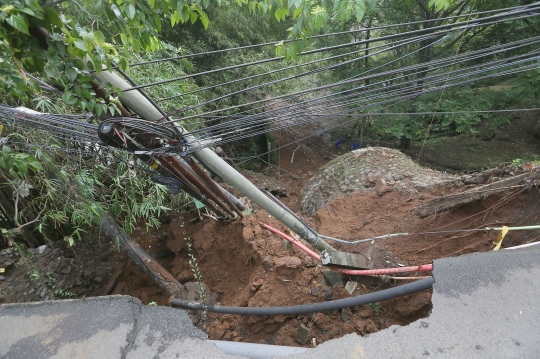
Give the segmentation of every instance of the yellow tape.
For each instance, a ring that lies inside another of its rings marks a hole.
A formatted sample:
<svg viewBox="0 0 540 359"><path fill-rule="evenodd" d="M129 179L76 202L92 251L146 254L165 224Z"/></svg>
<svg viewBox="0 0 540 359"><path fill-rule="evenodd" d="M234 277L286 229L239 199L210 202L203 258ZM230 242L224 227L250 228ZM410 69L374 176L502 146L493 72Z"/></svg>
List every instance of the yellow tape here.
<svg viewBox="0 0 540 359"><path fill-rule="evenodd" d="M4 126L2 125L0 125L0 136L1 136L3 129Z"/></svg>
<svg viewBox="0 0 540 359"><path fill-rule="evenodd" d="M159 167L159 163L157 161L153 163L150 167L155 170L156 169Z"/></svg>
<svg viewBox="0 0 540 359"><path fill-rule="evenodd" d="M508 232L509 231L509 227L503 226L501 231L498 237L496 242L492 243L495 245L493 249L494 250L498 250L500 249L505 236Z"/></svg>

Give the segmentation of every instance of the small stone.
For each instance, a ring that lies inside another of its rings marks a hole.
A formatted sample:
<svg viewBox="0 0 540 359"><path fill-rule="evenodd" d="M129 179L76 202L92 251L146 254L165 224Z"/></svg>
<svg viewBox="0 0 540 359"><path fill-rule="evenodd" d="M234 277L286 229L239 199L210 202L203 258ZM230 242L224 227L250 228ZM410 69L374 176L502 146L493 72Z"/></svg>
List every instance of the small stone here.
<svg viewBox="0 0 540 359"><path fill-rule="evenodd" d="M320 289L316 286L314 284L311 288L311 295L316 296L318 296L320 293Z"/></svg>
<svg viewBox="0 0 540 359"><path fill-rule="evenodd" d="M227 329L227 326L223 324L219 324L215 326L211 326L211 327L209 330L209 335L210 339L217 340L223 339L222 338L224 334Z"/></svg>
<svg viewBox="0 0 540 359"><path fill-rule="evenodd" d="M327 300L332 300L333 296L333 293L330 289L329 291L325 291L324 294L324 299Z"/></svg>
<svg viewBox="0 0 540 359"><path fill-rule="evenodd" d="M475 176L466 175L461 178L461 179L464 184L478 184L478 178Z"/></svg>
<svg viewBox="0 0 540 359"><path fill-rule="evenodd" d="M343 308L341 314L343 322L348 322L350 319L352 315L350 308Z"/></svg>
<svg viewBox="0 0 540 359"><path fill-rule="evenodd" d="M267 270L272 269L272 262L270 254L263 259L263 264L264 266Z"/></svg>
<svg viewBox="0 0 540 359"><path fill-rule="evenodd" d="M395 189L389 186L382 186L384 187L377 188L376 191L379 196L383 196L386 193L391 192Z"/></svg>
<svg viewBox="0 0 540 359"><path fill-rule="evenodd" d="M298 269L302 264L301 258L289 256L285 256L285 257L278 258L274 260L274 263L276 267L276 270L281 271L288 271Z"/></svg>
<svg viewBox="0 0 540 359"><path fill-rule="evenodd" d="M37 247L37 251L39 255L42 255L45 251L47 247L47 245L44 245Z"/></svg>
<svg viewBox="0 0 540 359"><path fill-rule="evenodd" d="M268 324L263 327L263 331L267 334L270 334L274 332L278 329L279 329L279 324L275 323L270 323L272 324Z"/></svg>
<svg viewBox="0 0 540 359"><path fill-rule="evenodd" d="M309 176L313 176L314 172L310 171L307 172Z"/></svg>
<svg viewBox="0 0 540 359"><path fill-rule="evenodd" d="M30 289L27 293L29 295L30 295L35 292L35 289L34 288Z"/></svg>
<svg viewBox="0 0 540 359"><path fill-rule="evenodd" d="M317 266L318 263L314 258L307 256L303 258L303 264L304 266L310 268L308 267L313 267Z"/></svg>
<svg viewBox="0 0 540 359"><path fill-rule="evenodd" d="M263 278L259 278L251 283L250 287L250 291L252 292L256 292L262 285L264 283L264 279Z"/></svg>
<svg viewBox="0 0 540 359"><path fill-rule="evenodd" d="M72 269L71 270L71 266L67 265L69 266L67 266L61 270L61 273L64 274L70 274Z"/></svg>
<svg viewBox="0 0 540 359"><path fill-rule="evenodd" d="M95 282L99 283L103 282L103 278L100 276L96 276L93 278Z"/></svg>
<svg viewBox="0 0 540 359"><path fill-rule="evenodd" d="M48 289L44 288L41 290L40 297L43 298L44 298L47 292L47 290Z"/></svg>
<svg viewBox="0 0 540 359"><path fill-rule="evenodd" d="M295 337L298 342L302 344L304 344L307 342L309 333L309 329L305 326L302 324L300 324L300 326L297 331Z"/></svg>
<svg viewBox="0 0 540 359"><path fill-rule="evenodd" d="M345 286L345 288L349 294L352 294L355 289L357 286L357 282L353 281L348 281Z"/></svg>
<svg viewBox="0 0 540 359"><path fill-rule="evenodd" d="M345 286L344 285L338 273L330 270L323 270L322 273L327 283L333 288L338 287L342 288Z"/></svg>
<svg viewBox="0 0 540 359"><path fill-rule="evenodd" d="M0 281L4 281L5 280L5 276L0 276Z"/></svg>
<svg viewBox="0 0 540 359"><path fill-rule="evenodd" d="M363 310L359 312L359 316L362 318L367 318L371 316L372 312L370 309L363 309Z"/></svg>
<svg viewBox="0 0 540 359"><path fill-rule="evenodd" d="M355 324L356 326L356 331L361 333L363 335L378 332L379 330L375 323L373 321L368 319L369 320L357 320Z"/></svg>

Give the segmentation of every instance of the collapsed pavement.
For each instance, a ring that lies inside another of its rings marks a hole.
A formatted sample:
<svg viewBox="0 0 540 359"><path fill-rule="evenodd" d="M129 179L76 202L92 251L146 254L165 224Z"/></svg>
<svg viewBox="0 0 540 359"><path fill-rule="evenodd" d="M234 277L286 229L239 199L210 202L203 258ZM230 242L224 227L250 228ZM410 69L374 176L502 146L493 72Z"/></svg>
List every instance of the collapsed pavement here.
<svg viewBox="0 0 540 359"><path fill-rule="evenodd" d="M294 348L305 352L288 356L294 358L415 358L431 356L439 358L454 358L458 357L481 358L506 357L535 358L540 357L540 342L537 337L540 330L540 246L522 249L494 251L434 260L433 310L429 316L402 327L394 326L380 332L363 337L353 334L329 341L313 349ZM227 354L217 348L223 342L207 340L204 333L193 327L185 312L173 308L145 306L137 299L127 296L110 296L79 300L65 300L18 304L5 304L0 307L0 358L67 358L83 356L93 358L232 358L244 357ZM284 354L267 345L257 349L255 344L232 343L228 350L255 358L264 358ZM242 353L242 347L249 351Z"/></svg>

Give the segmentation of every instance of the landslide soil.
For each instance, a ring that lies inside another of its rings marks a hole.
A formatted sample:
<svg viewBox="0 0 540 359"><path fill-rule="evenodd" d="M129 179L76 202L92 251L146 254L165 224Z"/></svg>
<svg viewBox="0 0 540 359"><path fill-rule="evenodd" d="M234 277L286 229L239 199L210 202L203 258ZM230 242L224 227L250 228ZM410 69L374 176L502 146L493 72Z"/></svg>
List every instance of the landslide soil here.
<svg viewBox="0 0 540 359"><path fill-rule="evenodd" d="M262 221L292 236L291 232L263 210L248 202L250 214L235 222L217 222L206 217L201 220L192 208L180 216L168 218L159 230L148 233L140 229L132 233L135 239L183 284L196 281L189 263L190 253L196 258L203 281L217 297L216 302L223 305L256 307L292 305L324 301L325 292L331 292L332 300L368 293L410 281L342 276L343 283L352 280L359 282L352 295L343 288L329 288L321 272L323 268L302 252L260 226ZM539 222L540 192L535 188L527 192L511 192L501 196L492 196L459 208L422 219L415 216L415 207L440 195L465 190L454 186L437 191L421 191L411 197L411 191L369 192L356 192L332 200L312 217L306 219L319 233L350 240L370 237L388 233L407 232L414 235L352 245L334 245L339 249L369 256L377 268L426 264L438 258L490 250L498 233L485 231L419 234L428 231L456 230L506 225L521 225ZM294 316L263 317L210 314L207 322L203 323L198 315L193 317L199 326L206 328L211 339L298 346L296 334L301 324L310 329L306 346L316 344L354 332L363 335L381 330L395 324L404 325L429 314L431 307L431 292L424 292L374 304L345 310ZM257 185L275 193L291 209L298 212L302 189L319 168L338 156L348 152L348 148L335 149L328 138L313 137L280 149L278 166L268 167L263 174L244 172ZM135 266L128 262L112 293L134 295L146 303L153 301L166 306L168 298ZM514 232L504 240L504 247L537 241L540 231L530 232ZM282 131L276 134L276 144L291 142L303 137L303 133ZM188 251L188 242L192 244L192 252ZM418 273L407 276L430 275Z"/></svg>
<svg viewBox="0 0 540 359"><path fill-rule="evenodd" d="M323 268L302 252L260 226L259 222L266 223L290 235L288 230L263 210L248 201L249 213L243 219L233 222L217 222L204 216L200 218L194 208L161 219L163 224L158 230L144 231L144 222L132 234L133 238L183 284L196 282L189 261L194 256L200 269L201 278L216 296L215 302L230 306L278 306L322 302L326 293L337 299L364 294L408 282L401 280L341 276L343 283L353 280L359 283L351 295L343 287L330 288L323 277ZM410 191L355 191L333 198L312 217L305 218L319 233L348 240L365 238L390 233L407 232L415 235L380 240L354 245L334 245L339 249L369 256L377 268L425 264L439 258L490 250L498 233L481 231L427 234L422 232L435 232L506 225L522 225L540 222L540 192L534 186L528 191L511 191L499 196L490 196L459 208L420 219L415 214L415 207L441 195L464 190L467 186L444 188L438 192L420 191L414 194ZM431 307L431 292L420 293L361 307L308 315L264 317L209 314L208 321L201 321L199 316L193 315L195 323L206 329L211 339L298 346L302 345L295 338L301 324L309 329L308 341L303 346L310 346L354 332L363 335L381 330L395 324L404 325L429 314ZM140 298L146 304L153 302L168 306L168 296L155 285L152 280L121 253L95 235L69 250L88 278L88 295L127 294ZM334 149L332 137L314 136L278 150L278 166L270 166L261 174L244 172L254 183L278 195L280 200L295 211L299 211L302 191L310 179L321 167L337 157L348 152L349 148ZM297 140L316 131L312 127L273 133L277 146ZM512 246L539 240L540 231L510 232L502 246ZM403 276L429 275L418 273Z"/></svg>

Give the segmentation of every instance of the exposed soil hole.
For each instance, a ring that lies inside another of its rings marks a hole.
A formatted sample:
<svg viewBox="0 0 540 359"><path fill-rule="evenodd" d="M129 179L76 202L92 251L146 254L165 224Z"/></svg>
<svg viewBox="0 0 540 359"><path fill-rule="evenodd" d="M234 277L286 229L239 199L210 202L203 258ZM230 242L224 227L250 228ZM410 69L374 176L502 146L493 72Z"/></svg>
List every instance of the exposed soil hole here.
<svg viewBox="0 0 540 359"><path fill-rule="evenodd" d="M330 288L321 272L323 268L306 255L279 237L260 227L258 222L264 222L290 235L288 230L264 211L253 206L254 214L234 223L220 223L207 219L199 221L192 212L149 234L138 232L133 234L148 252L159 257L162 264L183 283L195 281L190 266L185 236L191 238L193 245L193 255L197 258L204 283L217 295L217 302L223 305L259 307L290 305L324 301L326 292L331 292L332 300L351 296L344 288ZM369 237L389 233L438 231L536 223L540 220L539 208L540 192L535 188L528 192L509 192L504 195L489 197L450 211L420 219L414 214L416 206L442 194L447 194L458 189L440 187L436 193L422 192L412 198L408 191L375 192L354 192L344 197L336 197L312 217L306 219L319 233L349 240ZM354 332L363 335L381 330L395 324L404 325L428 315L431 309L431 293L428 291L365 306L308 315L264 317L210 314L206 325L211 339L299 346L296 336L300 326L308 329L308 339L305 345L317 344ZM417 234L352 245L334 245L339 249L365 254L371 258L377 268L425 264L439 258L489 250L497 236L496 232L477 231L430 234ZM279 199L297 211L301 190L320 165L337 156L340 151L333 148L305 144L296 150L292 165L290 161L296 146L289 146L280 153L281 170L269 168L265 173L269 176L253 175L252 180L260 186L270 190L284 188L287 194ZM166 305L167 297L152 286L145 288L136 281L140 271L136 270L120 280L120 288L125 282L126 293ZM359 282L352 295L360 295L408 282L403 280L383 282L376 278L359 278L342 275L342 281L355 280ZM540 231L514 232L505 239L504 246L511 246L538 240ZM293 133L282 134L282 141L291 141L294 137Z"/></svg>
<svg viewBox="0 0 540 359"><path fill-rule="evenodd" d="M138 229L131 236L182 283L192 288L196 280L189 262L192 255L196 258L203 281L216 296L207 298L223 305L259 307L291 305L320 302L326 298L339 299L380 290L410 281L340 276L343 283L353 279L359 283L351 294L341 287L331 288L323 277L322 268L303 252L260 226L258 222L264 222L290 235L288 230L264 211L251 204L252 214L237 222L217 222L207 218L200 220L194 211L168 218L159 230L148 233ZM334 245L339 249L368 255L376 268L426 264L438 258L490 250L499 233L482 231L428 234L420 232L525 225L540 223L540 192L533 186L527 190L519 188L494 196L489 196L455 209L421 219L415 215L415 207L441 195L446 195L463 188L441 186L434 192L429 190L416 192L407 190L348 192L334 197L312 217L305 218L319 233L348 240L367 238L389 233L410 233L414 235L384 239L353 245ZM28 270L22 262L11 258L5 259L14 263L0 283L0 301L11 302L59 298L62 293L51 297L55 284L68 283L66 289L81 297L85 295L128 294L139 298L145 303L155 302L160 305L168 305L168 296L156 286L149 277L97 234L91 234L89 240L77 244L73 249L48 249L35 263L49 266L42 270L56 273L55 281L43 277L43 282L30 285L18 281L28 281ZM307 315L264 317L210 314L207 322L198 324L206 327L211 339L298 346L297 334L300 327L307 329L306 347L354 332L364 336L395 324L404 325L428 315L431 309L431 292L425 292L359 307ZM320 167L341 154L348 152L348 148L335 149L326 138L315 137L279 150L280 168L270 167L262 174L246 173L257 185L279 195L279 199L295 211L299 211L302 189ZM537 241L540 237L540 231L509 232L502 244L506 247ZM276 140L276 145L304 137L302 133L282 131ZM192 316L195 321L200 321L200 316ZM306 127L305 132L315 131Z"/></svg>

